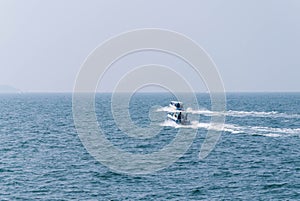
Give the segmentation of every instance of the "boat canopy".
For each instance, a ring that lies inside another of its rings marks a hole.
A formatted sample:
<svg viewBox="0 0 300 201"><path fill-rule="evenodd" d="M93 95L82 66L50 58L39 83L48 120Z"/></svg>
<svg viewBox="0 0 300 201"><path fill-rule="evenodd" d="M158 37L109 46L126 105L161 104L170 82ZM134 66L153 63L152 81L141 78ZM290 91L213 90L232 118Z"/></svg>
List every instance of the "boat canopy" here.
<svg viewBox="0 0 300 201"><path fill-rule="evenodd" d="M181 110L183 109L183 103L178 101L172 101L171 100L170 105L175 107L176 109Z"/></svg>

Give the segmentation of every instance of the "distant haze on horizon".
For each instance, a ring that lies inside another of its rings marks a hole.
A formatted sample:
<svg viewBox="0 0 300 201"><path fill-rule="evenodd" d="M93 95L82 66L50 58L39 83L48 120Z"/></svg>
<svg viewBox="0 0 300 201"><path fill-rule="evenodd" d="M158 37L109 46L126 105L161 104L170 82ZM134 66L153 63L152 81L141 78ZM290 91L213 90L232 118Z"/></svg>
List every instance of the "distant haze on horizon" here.
<svg viewBox="0 0 300 201"><path fill-rule="evenodd" d="M0 86L11 86L24 92L69 92L73 90L76 78L82 64L91 51L108 39L121 33L135 29L150 28L159 28L175 31L183 34L195 41L209 54L215 63L223 80L226 92L287 92L300 91L300 61L299 57L300 39L300 1L294 0L268 0L264 1L252 0L240 1L236 0L188 1L175 2L170 0L162 1L142 1L138 0L126 1L90 1L68 0L64 1L52 0L41 1L35 0L21 1L1 0L0 5ZM100 92L110 92L123 74L135 67L144 64L155 63L169 66L184 76L198 92L207 92L206 86L200 80L195 78L188 65L169 55L155 52L142 52L124 58L112 66L98 87ZM153 87L147 91L155 91L158 89Z"/></svg>

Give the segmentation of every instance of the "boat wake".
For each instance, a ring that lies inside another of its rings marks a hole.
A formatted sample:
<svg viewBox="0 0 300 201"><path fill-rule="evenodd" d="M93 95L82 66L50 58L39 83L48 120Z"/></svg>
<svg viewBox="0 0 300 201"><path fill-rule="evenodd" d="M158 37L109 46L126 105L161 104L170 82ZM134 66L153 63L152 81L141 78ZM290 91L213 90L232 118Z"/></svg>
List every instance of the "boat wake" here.
<svg viewBox="0 0 300 201"><path fill-rule="evenodd" d="M159 125L164 127L183 128L198 129L213 130L227 132L233 134L243 134L258 135L270 137L282 137L287 136L296 135L300 136L300 128L290 129L292 128L274 128L270 127L248 126L240 126L232 124L225 124L223 125L219 124L203 123L195 121L192 121L190 125L179 125L172 121L167 120Z"/></svg>
<svg viewBox="0 0 300 201"><path fill-rule="evenodd" d="M221 131L234 134L242 134L259 135L271 137L276 137L296 135L300 135L300 128L278 128L258 126L243 126L232 124L224 124L224 125L194 121L192 121L190 125L180 125L172 121L167 120L159 125L165 127L181 128L200 129ZM282 121L288 121L291 119L296 120L300 119L300 114L293 114L281 113L277 111L272 111L268 112L262 111L237 111L231 110L223 112L217 112L208 110L204 108L204 109L195 110L191 108L188 108L184 111L188 114L194 114L206 116L210 117L215 116L221 116L221 115L233 117L239 117L243 118L243 117L266 118L280 118L287 119ZM175 111L172 107L166 106L168 107L162 107L157 109L157 112L173 112Z"/></svg>
<svg viewBox="0 0 300 201"><path fill-rule="evenodd" d="M191 108L187 108L185 112L191 114L197 114L207 116L218 116L222 115L234 117L253 117L272 118L293 118L300 119L300 114L290 114L282 113L275 111L266 112L262 111L263 112L255 111L238 111L230 110L223 112L217 112L204 109L195 110ZM157 112L172 112L176 111L172 108L170 107L162 107L158 109L157 108Z"/></svg>

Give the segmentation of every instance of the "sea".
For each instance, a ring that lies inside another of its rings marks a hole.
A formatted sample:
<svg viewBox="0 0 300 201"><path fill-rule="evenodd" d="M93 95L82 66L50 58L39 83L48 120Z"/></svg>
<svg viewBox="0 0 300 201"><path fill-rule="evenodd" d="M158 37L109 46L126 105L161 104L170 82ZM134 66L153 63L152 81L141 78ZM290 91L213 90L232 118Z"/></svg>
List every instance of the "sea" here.
<svg viewBox="0 0 300 201"><path fill-rule="evenodd" d="M225 123L219 132L220 136L210 153L205 158L199 159L199 152L210 130L215 130L211 125L212 116L221 115L211 110L211 100L209 94L205 93L196 94L199 108L184 101L185 108L191 120L191 125L179 126L165 119L169 102L175 99L174 95L166 93L138 93L132 96L127 108L118 108L117 114L128 111L131 123L138 127L142 127L144 132L153 132L149 125L160 127L158 132L143 139L128 136L126 130L119 128L111 108L112 93L100 93L95 95L95 109L98 125L112 145L123 152L145 155L157 152L169 144L182 129L186 133L195 133L193 140L182 155L177 160L158 170L142 174L128 173L114 169L91 154L78 134L74 121L72 102L72 93L25 93L21 94L0 94L0 200L300 200L300 93L226 93L226 111L222 112L225 117ZM153 122L151 118L153 114L160 117ZM118 156L112 156L111 161L118 160Z"/></svg>

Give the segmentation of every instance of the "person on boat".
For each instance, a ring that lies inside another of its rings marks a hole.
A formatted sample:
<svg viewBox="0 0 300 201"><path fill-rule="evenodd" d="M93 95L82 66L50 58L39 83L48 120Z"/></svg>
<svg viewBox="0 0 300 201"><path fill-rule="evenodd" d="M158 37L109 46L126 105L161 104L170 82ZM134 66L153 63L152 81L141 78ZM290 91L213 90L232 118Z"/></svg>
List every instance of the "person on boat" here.
<svg viewBox="0 0 300 201"><path fill-rule="evenodd" d="M181 111L178 116L178 119L181 120Z"/></svg>

